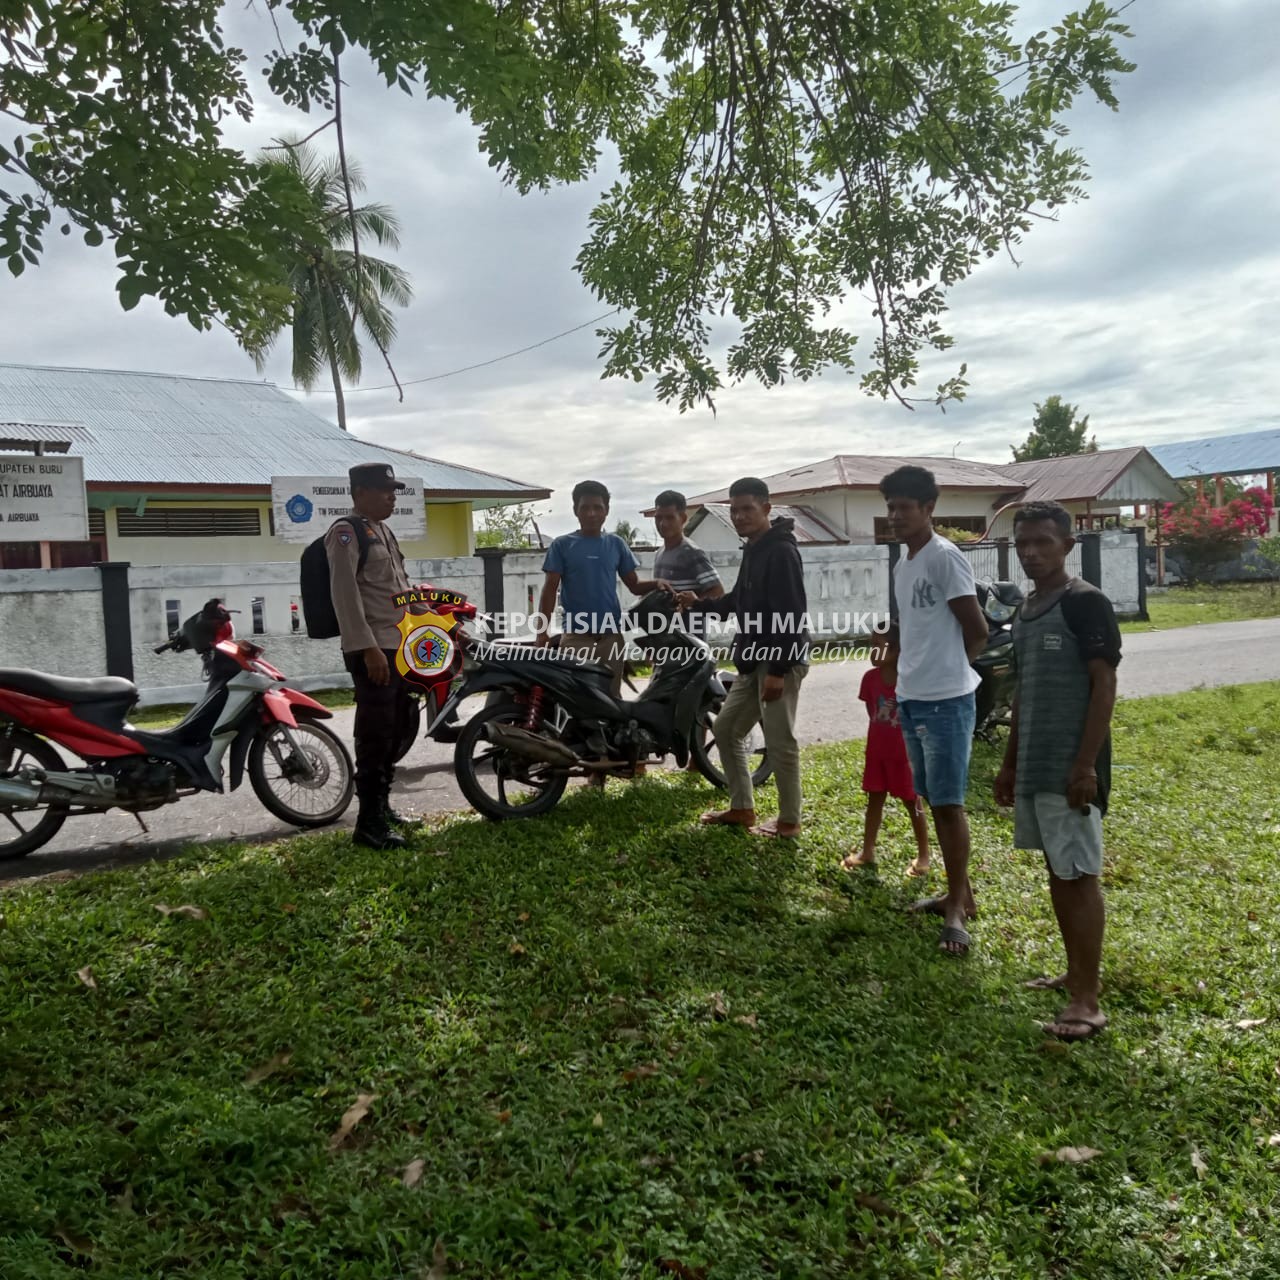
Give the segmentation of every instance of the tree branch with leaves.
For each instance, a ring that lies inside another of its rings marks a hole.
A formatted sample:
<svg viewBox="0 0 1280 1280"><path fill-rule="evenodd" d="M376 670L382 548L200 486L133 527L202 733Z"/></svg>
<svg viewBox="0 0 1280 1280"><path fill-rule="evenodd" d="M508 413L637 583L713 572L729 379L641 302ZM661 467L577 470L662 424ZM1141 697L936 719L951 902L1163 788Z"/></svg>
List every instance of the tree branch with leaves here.
<svg viewBox="0 0 1280 1280"><path fill-rule="evenodd" d="M1020 42L1013 37L1014 6L979 0L884 0L874 5L827 0L264 0L269 17L291 16L303 39L266 50L266 90L287 106L335 117L335 59L362 49L391 88L446 99L478 126L480 147L501 178L523 191L589 179L607 146L617 152L621 173L594 210L577 265L586 284L627 319L600 331L606 374L653 379L657 395L682 407L711 402L727 379L776 384L833 368L858 372L864 391L913 404L923 356L952 347L942 324L950 289L992 254L1016 251L1033 224L1083 195L1084 159L1064 142L1066 113L1081 95L1115 108L1114 80L1132 68L1116 47L1128 31L1101 0ZM245 51L226 44L218 27L219 0L82 0L74 5L41 0L0 10L0 107L21 122L19 136L0 148L0 168L15 180L1 197L0 251L15 274L41 261L55 216L91 243L114 243L124 307L149 294L201 329L220 322L243 338L290 316L287 252L309 220L304 198L277 170L227 143L224 121L254 115ZM921 399L943 401L964 394L963 364ZM865 328L875 334L865 360L858 347Z"/></svg>

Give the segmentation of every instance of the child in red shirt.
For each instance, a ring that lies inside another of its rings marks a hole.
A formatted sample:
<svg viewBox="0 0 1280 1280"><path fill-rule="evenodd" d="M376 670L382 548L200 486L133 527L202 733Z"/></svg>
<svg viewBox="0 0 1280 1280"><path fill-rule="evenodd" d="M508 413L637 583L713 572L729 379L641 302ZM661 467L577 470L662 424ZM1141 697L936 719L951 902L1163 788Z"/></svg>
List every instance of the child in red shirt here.
<svg viewBox="0 0 1280 1280"><path fill-rule="evenodd" d="M891 795L901 800L908 810L917 846L917 854L907 871L908 876L925 876L930 866L928 830L923 808L914 790L912 774L900 723L896 697L897 670L900 644L896 623L869 649L873 668L863 676L858 698L866 704L870 720L866 742L862 789L868 796L861 850L844 857L841 866L847 870L874 865L876 861L876 841L881 826L886 796Z"/></svg>

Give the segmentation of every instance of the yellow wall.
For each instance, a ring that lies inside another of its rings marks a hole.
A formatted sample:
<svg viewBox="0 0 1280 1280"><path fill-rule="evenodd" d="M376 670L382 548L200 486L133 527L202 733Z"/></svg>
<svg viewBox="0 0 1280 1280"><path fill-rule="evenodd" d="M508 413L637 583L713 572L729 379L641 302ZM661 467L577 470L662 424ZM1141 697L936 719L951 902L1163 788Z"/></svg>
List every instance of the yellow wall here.
<svg viewBox="0 0 1280 1280"><path fill-rule="evenodd" d="M470 555L474 552L472 508L468 501L427 503L427 537L422 540L406 540L400 545L407 559L439 558Z"/></svg>
<svg viewBox="0 0 1280 1280"><path fill-rule="evenodd" d="M119 537L117 530L116 508L106 510L108 558L143 565L215 564L250 564L297 561L306 544L290 543L269 535L271 503L252 499L200 498L188 503L166 500L147 501L147 510L193 506L254 507L260 511L262 536L234 536L214 538L182 537ZM427 537L404 542L401 547L407 559L465 556L472 553L472 513L469 501L427 503ZM95 505L108 495L89 494L89 506Z"/></svg>

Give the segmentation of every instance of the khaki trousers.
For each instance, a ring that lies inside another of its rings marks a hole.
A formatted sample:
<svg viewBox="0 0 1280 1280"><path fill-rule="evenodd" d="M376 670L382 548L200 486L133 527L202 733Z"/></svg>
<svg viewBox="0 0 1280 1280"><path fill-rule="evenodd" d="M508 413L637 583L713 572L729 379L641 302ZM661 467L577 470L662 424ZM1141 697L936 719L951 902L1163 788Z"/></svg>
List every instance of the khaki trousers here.
<svg viewBox="0 0 1280 1280"><path fill-rule="evenodd" d="M765 745L777 784L779 800L778 821L787 824L800 824L802 801L799 745L794 734L800 685L808 670L807 666L795 666L785 675L783 694L773 702L765 703L760 699L767 670L762 666L750 672L738 674L714 723L714 734L728 786L731 808L742 810L754 808L754 795L745 740L757 723L762 725Z"/></svg>

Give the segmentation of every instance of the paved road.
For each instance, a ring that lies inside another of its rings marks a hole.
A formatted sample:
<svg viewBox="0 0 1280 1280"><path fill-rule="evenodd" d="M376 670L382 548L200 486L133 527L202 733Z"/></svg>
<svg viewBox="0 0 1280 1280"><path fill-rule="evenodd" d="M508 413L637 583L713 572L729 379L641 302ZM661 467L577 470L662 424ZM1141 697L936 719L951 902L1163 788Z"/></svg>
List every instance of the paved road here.
<svg viewBox="0 0 1280 1280"><path fill-rule="evenodd" d="M278 838L294 830L267 814L247 785L233 796L202 795L145 816L152 831L144 836L132 817L120 813L70 820L54 842L38 853L13 863L0 863L0 880L25 878L65 870L81 870L108 862L125 863L173 855L189 843L216 840ZM1280 679L1280 619L1264 619L1126 635L1125 659L1120 668L1120 695L1133 698L1201 687ZM807 744L862 737L866 718L856 699L864 663L816 664L807 678L801 704L800 737ZM397 805L410 812L437 812L466 808L451 774L452 748L423 740L411 752L397 778ZM337 712L333 723L340 735L350 742L352 711Z"/></svg>

